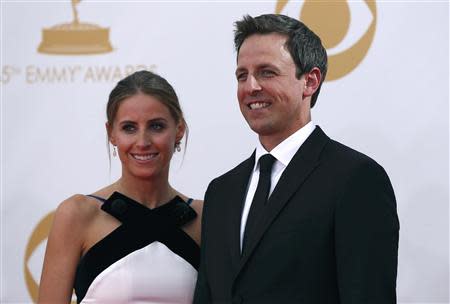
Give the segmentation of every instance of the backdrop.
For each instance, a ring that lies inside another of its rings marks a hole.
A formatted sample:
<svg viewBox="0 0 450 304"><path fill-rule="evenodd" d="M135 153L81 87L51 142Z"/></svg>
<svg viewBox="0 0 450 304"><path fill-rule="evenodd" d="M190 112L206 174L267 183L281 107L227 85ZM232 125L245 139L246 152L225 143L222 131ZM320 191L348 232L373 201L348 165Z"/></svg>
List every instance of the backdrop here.
<svg viewBox="0 0 450 304"><path fill-rule="evenodd" d="M190 135L184 160L179 153L172 162L170 179L173 186L192 197L202 198L210 180L226 171L251 154L257 139L240 115L236 98L235 55L233 48L233 22L245 15L280 12L303 20L322 37L330 55L330 73L312 113L313 120L332 137L374 158L387 170L395 189L401 225L398 278L398 298L400 303L447 303L449 298L449 1L244 1L75 1L1 1L1 284L0 303L32 303L36 298L47 235L53 211L61 201L75 193L88 194L116 180L120 172L120 163L114 158L109 165L104 124L107 96L117 81L135 70L146 69L155 71L168 79L177 90L190 128Z"/></svg>

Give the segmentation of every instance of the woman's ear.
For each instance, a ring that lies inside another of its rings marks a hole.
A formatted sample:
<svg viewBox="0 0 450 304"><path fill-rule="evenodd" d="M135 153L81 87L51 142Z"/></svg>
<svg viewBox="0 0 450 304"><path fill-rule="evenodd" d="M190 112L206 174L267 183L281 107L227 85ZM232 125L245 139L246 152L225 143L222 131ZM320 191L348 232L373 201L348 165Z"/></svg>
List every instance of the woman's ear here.
<svg viewBox="0 0 450 304"><path fill-rule="evenodd" d="M111 125L107 122L106 121L105 125L109 141L110 141L112 145L116 146L115 139L113 135L112 134L112 125Z"/></svg>
<svg viewBox="0 0 450 304"><path fill-rule="evenodd" d="M176 138L176 142L180 142L184 135L186 130L186 126L184 122L185 121L180 121L177 126Z"/></svg>

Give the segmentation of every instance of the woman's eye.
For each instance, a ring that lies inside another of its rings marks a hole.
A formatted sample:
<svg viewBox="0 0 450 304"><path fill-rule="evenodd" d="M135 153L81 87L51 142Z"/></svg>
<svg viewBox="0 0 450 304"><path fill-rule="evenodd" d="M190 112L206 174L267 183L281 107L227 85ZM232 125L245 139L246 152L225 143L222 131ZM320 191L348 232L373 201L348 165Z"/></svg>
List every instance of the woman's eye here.
<svg viewBox="0 0 450 304"><path fill-rule="evenodd" d="M135 126L131 125L123 125L122 128L122 130L128 133L131 133L135 131L136 130Z"/></svg>
<svg viewBox="0 0 450 304"><path fill-rule="evenodd" d="M162 131L160 130L164 129L165 125L161 123L151 123L150 125L150 129L154 130L155 131Z"/></svg>

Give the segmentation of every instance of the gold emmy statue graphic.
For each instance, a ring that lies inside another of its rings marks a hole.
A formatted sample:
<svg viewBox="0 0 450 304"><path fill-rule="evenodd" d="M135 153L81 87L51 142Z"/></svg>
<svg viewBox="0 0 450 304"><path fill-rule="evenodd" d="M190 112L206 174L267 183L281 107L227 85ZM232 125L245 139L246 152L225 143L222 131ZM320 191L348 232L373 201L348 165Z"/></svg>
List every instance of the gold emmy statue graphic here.
<svg viewBox="0 0 450 304"><path fill-rule="evenodd" d="M48 54L73 55L95 54L111 52L113 50L109 41L109 28L103 28L97 25L88 23L80 22L78 17L77 6L81 0L72 0L72 9L74 18L71 23L65 23L56 25L50 28L44 29L42 31L42 41L38 48L38 52Z"/></svg>

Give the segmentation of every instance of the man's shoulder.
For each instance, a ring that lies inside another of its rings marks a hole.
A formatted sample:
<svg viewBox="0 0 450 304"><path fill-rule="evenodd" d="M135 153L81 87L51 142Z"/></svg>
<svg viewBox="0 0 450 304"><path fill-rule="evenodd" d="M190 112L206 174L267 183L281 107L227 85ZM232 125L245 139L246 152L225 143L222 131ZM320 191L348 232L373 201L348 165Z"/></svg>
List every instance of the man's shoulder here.
<svg viewBox="0 0 450 304"><path fill-rule="evenodd" d="M215 178L214 178L212 182L225 182L229 180L235 180L237 176L238 177L242 177L243 174L248 174L253 167L254 165L254 154L251 155L251 156L240 163L231 169Z"/></svg>
<svg viewBox="0 0 450 304"><path fill-rule="evenodd" d="M215 201L211 197L226 197L232 193L234 193L243 187L248 183L248 179L254 164L253 155L251 157L245 160L230 170L215 178L210 182L206 191L205 196L205 205L210 204L211 201Z"/></svg>
<svg viewBox="0 0 450 304"><path fill-rule="evenodd" d="M335 138L330 137L323 131L319 125L317 125L314 131L310 135L297 152L295 157L299 157L302 155L306 155L307 159L313 160L317 157L322 161L326 161L346 164L350 163L365 162L375 162L374 160L365 154L334 139Z"/></svg>
<svg viewBox="0 0 450 304"><path fill-rule="evenodd" d="M349 170L362 167L369 168L373 168L382 169L381 165L371 157L366 154L346 145L335 140L331 139L329 143L325 148L323 152L322 159L328 162L331 162L341 167L345 167Z"/></svg>
<svg viewBox="0 0 450 304"><path fill-rule="evenodd" d="M329 152L335 154L337 157L356 161L363 160L373 160L372 158L362 152L359 151L354 148L340 142L333 139L332 140L331 138L330 143L327 147Z"/></svg>

